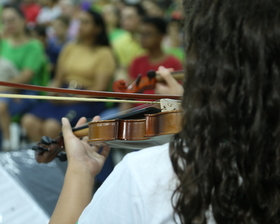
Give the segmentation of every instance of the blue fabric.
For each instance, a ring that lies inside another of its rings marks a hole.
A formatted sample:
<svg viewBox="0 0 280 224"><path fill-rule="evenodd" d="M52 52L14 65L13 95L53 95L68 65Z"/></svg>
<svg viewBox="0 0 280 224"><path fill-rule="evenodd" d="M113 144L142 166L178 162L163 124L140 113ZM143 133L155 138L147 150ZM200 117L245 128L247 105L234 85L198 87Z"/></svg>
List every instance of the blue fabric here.
<svg viewBox="0 0 280 224"><path fill-rule="evenodd" d="M48 39L46 48L46 52L48 56L51 63L51 64L56 65L57 63L58 58L61 51L66 42L64 43L59 43L56 37L50 37L52 38Z"/></svg>
<svg viewBox="0 0 280 224"><path fill-rule="evenodd" d="M35 99L22 99L4 98L0 98L0 102L6 102L8 106L9 112L11 116L21 115L25 113L29 110L39 102L39 100ZM25 90L27 91L21 91L20 94L31 95L37 95L37 92L33 91Z"/></svg>
<svg viewBox="0 0 280 224"><path fill-rule="evenodd" d="M28 112L44 120L52 118L59 121L60 122L62 117L67 117L69 120L72 126L74 126L78 120L82 117L91 118L99 114L106 109L105 104L106 103L101 102L97 102L91 103L85 102L70 104L62 104L58 101L54 103L52 103L48 101L43 101L37 105Z"/></svg>

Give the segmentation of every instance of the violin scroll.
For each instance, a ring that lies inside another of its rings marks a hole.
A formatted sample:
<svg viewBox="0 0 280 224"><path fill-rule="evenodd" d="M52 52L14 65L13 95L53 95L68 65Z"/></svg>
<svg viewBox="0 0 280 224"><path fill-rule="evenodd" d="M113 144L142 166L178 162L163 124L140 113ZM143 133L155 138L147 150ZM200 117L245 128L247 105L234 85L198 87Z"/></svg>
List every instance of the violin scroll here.
<svg viewBox="0 0 280 224"><path fill-rule="evenodd" d="M35 158L38 163L48 163L55 159L57 156L61 161L65 161L66 159L66 153L61 151L65 150L64 149L64 145L63 138L64 137L60 136L55 139L54 140L46 136L43 136L40 141L37 145L32 147L32 151L33 149L35 152Z"/></svg>
<svg viewBox="0 0 280 224"><path fill-rule="evenodd" d="M138 76L135 80L131 85L128 85L126 81L124 80L118 80L113 83L113 91L117 92L128 93L141 93L146 90L149 89L154 89L157 81L154 74L154 78L153 75L152 71L150 71L151 75L149 76L143 77L140 73ZM155 72L154 73L155 75Z"/></svg>
<svg viewBox="0 0 280 224"><path fill-rule="evenodd" d="M165 82L165 80L161 77L157 75L155 71L151 70L149 71L148 71L146 76L143 77L140 73L138 76L135 80L131 85L128 85L126 81L124 80L116 80L113 84L113 91L117 92L126 93L141 93L146 90L153 89L155 89L156 83L159 82ZM179 80L183 80L184 76L185 76L184 71L175 71L170 73L172 74L174 79Z"/></svg>

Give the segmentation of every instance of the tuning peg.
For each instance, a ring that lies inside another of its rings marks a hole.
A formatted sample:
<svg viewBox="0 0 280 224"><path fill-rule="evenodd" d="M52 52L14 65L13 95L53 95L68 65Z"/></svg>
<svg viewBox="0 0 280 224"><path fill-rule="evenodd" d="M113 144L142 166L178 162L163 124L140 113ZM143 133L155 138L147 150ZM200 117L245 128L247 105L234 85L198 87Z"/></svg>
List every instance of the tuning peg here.
<svg viewBox="0 0 280 224"><path fill-rule="evenodd" d="M58 143L56 141L47 136L43 136L41 139L41 143L45 145L51 145L53 143Z"/></svg>
<svg viewBox="0 0 280 224"><path fill-rule="evenodd" d="M63 161L67 161L67 156L65 152L61 152L56 156L58 157L60 161L65 162Z"/></svg>
<svg viewBox="0 0 280 224"><path fill-rule="evenodd" d="M32 150L37 151L48 152L49 150L50 149L40 146L34 146L33 145Z"/></svg>

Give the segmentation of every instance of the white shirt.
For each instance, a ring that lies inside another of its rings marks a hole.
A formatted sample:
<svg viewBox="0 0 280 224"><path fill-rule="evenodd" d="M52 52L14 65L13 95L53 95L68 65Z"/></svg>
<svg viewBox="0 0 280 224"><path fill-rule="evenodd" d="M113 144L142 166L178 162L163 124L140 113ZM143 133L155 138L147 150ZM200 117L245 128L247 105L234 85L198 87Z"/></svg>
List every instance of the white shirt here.
<svg viewBox="0 0 280 224"><path fill-rule="evenodd" d="M173 170L169 154L169 143L162 145L153 147L130 153L116 166L114 170L98 190L95 194L90 204L84 210L77 224L174 224L173 215L174 211L172 207L171 198L178 180ZM211 208L206 212L207 224L215 224ZM177 223L180 223L178 217L176 216Z"/></svg>
<svg viewBox="0 0 280 224"><path fill-rule="evenodd" d="M53 21L55 19L61 14L61 8L58 6L54 6L53 8L45 7L42 8L39 13L37 17L37 23L39 24Z"/></svg>
<svg viewBox="0 0 280 224"><path fill-rule="evenodd" d="M177 181L172 166L169 155L169 143L167 144L145 149L138 152L134 152L130 153L116 166L114 170L95 194L91 202L86 208L82 214L78 222L80 224L169 224L174 223L173 216L173 210L171 202L171 198Z"/></svg>

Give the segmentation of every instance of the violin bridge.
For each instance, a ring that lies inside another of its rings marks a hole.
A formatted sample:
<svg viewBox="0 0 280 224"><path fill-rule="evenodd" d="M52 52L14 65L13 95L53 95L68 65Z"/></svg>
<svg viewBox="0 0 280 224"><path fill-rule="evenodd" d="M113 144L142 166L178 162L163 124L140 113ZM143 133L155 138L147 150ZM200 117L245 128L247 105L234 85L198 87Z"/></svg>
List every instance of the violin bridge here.
<svg viewBox="0 0 280 224"><path fill-rule="evenodd" d="M169 111L178 110L182 109L180 107L180 101L176 100L168 99L160 99L160 104L161 110L162 112Z"/></svg>

